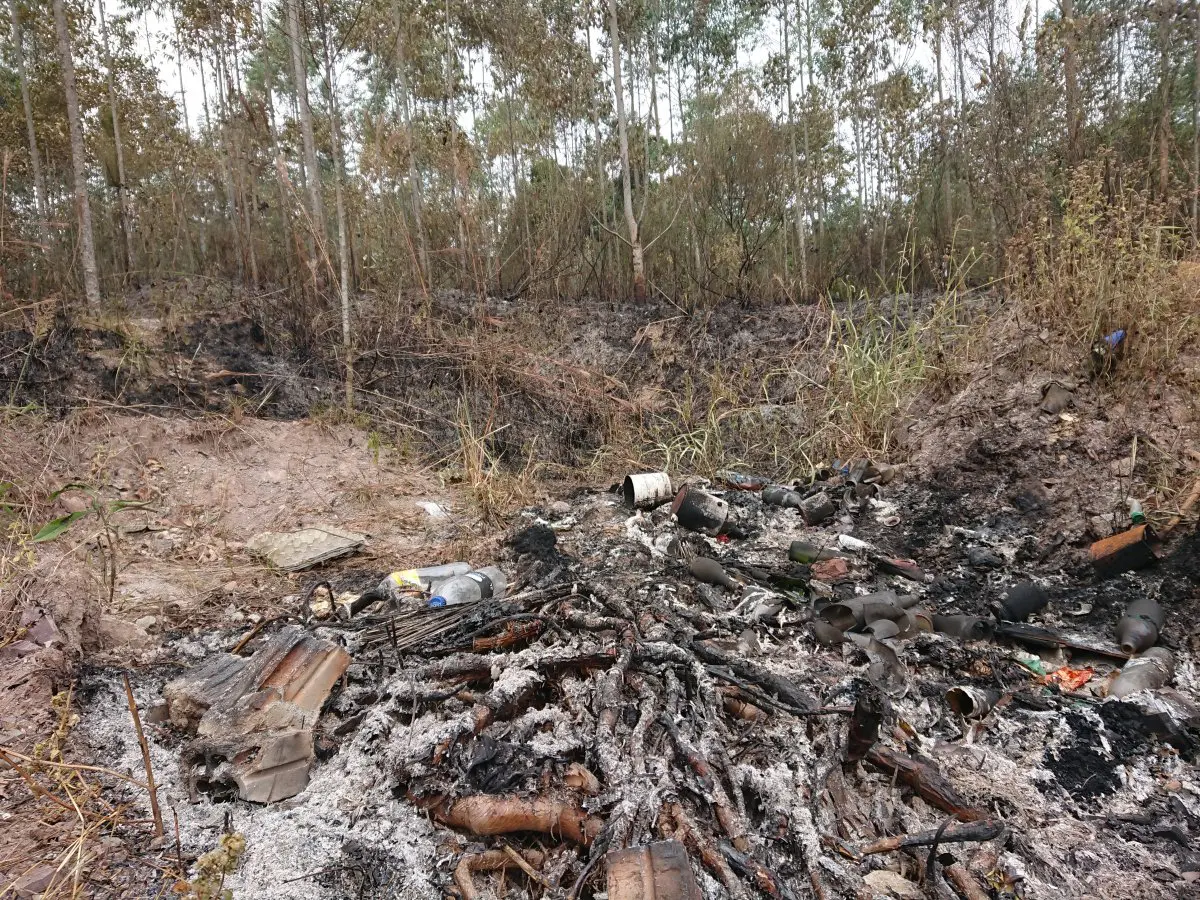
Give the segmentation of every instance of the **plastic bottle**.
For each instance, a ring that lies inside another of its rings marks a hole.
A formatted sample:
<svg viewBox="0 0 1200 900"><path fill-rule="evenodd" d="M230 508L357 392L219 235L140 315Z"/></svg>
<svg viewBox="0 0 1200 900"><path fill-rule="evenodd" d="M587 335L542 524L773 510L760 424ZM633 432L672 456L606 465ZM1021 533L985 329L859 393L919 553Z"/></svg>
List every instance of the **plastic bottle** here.
<svg viewBox="0 0 1200 900"><path fill-rule="evenodd" d="M407 590L418 590L430 592L443 581L456 576L465 574L471 571L470 563L456 562L447 564L393 572L388 575L381 583L378 589L391 595Z"/></svg>
<svg viewBox="0 0 1200 900"><path fill-rule="evenodd" d="M710 558L697 556L689 564L689 571L697 580L711 584L722 586L731 590L739 590L741 585L731 577L717 561Z"/></svg>
<svg viewBox="0 0 1200 900"><path fill-rule="evenodd" d="M1129 604L1123 616L1119 621L1116 630L1117 641L1124 653L1133 654L1146 650L1156 643L1164 618L1164 612L1159 604L1153 598L1143 597Z"/></svg>
<svg viewBox="0 0 1200 900"><path fill-rule="evenodd" d="M500 598L504 596L507 586L507 581L503 572L495 566L488 567L458 575L445 581L438 587L435 595L431 599L429 605L433 607L451 606L485 599Z"/></svg>
<svg viewBox="0 0 1200 900"><path fill-rule="evenodd" d="M808 565L818 561L832 559L841 555L837 552L826 548L822 548L810 543L802 541L793 541L790 546L788 556L791 561Z"/></svg>
<svg viewBox="0 0 1200 900"><path fill-rule="evenodd" d="M448 579L471 571L470 563L463 562L455 562L447 564L392 572L375 587L365 592L349 604L344 614L354 616L376 601L386 600L399 605L404 599L406 594L415 591L430 593L442 582Z"/></svg>
<svg viewBox="0 0 1200 900"><path fill-rule="evenodd" d="M1151 647L1142 654L1129 660L1109 687L1109 697L1120 698L1145 689L1152 689L1164 686L1174 676L1174 665L1173 658L1169 651L1161 647Z"/></svg>

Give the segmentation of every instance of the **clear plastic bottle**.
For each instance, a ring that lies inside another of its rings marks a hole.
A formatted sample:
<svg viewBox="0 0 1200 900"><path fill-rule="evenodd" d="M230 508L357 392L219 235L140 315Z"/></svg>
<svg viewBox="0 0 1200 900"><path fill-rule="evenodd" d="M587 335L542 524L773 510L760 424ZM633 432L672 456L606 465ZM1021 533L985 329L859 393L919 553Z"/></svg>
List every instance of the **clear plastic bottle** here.
<svg viewBox="0 0 1200 900"><path fill-rule="evenodd" d="M503 572L495 566L488 567L458 575L447 580L438 586L436 593L431 599L429 605L433 607L451 606L486 599L503 597L507 587L507 581Z"/></svg>
<svg viewBox="0 0 1200 900"><path fill-rule="evenodd" d="M409 594L415 591L431 593L447 580L471 571L471 564L464 562L456 562L447 564L392 572L375 587L365 592L349 604L343 615L353 616L377 601L385 600L395 605L401 605Z"/></svg>
<svg viewBox="0 0 1200 900"><path fill-rule="evenodd" d="M421 590L428 593L443 582L453 577L465 574L471 571L471 564L464 562L456 562L447 564L393 572L386 577L377 589L391 597L401 591Z"/></svg>

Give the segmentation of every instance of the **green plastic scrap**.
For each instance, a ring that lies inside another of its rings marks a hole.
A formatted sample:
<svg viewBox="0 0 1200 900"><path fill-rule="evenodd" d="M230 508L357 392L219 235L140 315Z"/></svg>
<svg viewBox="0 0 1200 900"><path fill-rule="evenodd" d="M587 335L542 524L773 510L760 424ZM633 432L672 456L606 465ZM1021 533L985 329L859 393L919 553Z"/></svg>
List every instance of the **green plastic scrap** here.
<svg viewBox="0 0 1200 900"><path fill-rule="evenodd" d="M1046 676L1048 673L1040 657L1034 654L1028 653L1018 650L1014 650L1011 655L1014 660L1023 667L1032 673L1038 676Z"/></svg>

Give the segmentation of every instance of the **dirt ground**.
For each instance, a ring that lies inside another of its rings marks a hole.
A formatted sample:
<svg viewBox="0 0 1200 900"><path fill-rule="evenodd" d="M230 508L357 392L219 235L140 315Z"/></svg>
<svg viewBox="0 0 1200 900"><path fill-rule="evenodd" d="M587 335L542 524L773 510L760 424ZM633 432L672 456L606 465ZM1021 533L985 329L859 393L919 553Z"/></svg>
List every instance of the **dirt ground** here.
<svg viewBox="0 0 1200 900"><path fill-rule="evenodd" d="M3 497L10 524L0 575L0 749L14 753L0 777L0 897L67 896L136 897L165 895L230 825L247 836L250 850L230 885L239 897L330 897L355 895L330 865L371 873L373 894L356 882L360 896L434 897L448 890L446 836L409 803L367 753L326 751L305 795L265 808L189 797L179 761L180 737L163 724L148 724L151 757L162 782L168 837L149 842L144 801L108 774L68 768L91 764L139 781L144 775L119 673L133 671L133 696L148 716L170 677L240 640L256 623L293 612L316 575L279 573L244 547L256 533L326 523L367 535L366 548L319 571L340 589L366 587L396 567L454 559L495 560L505 539L534 519L581 518L562 532L560 547L584 570L602 570L628 535L624 516L603 492L614 473L588 469L537 492L525 512L487 525L446 459L430 463L361 422L344 422L322 412L338 390L329 373L278 355L247 318L210 316L181 323L146 314L126 320L123 333L50 331L26 361L16 351L32 333L7 333L0 376L21 379L15 398L41 407L11 414L0 431L0 481L15 485ZM1177 687L1195 701L1200 583L1193 515L1175 531L1165 562L1141 575L1097 582L1086 559L1087 545L1125 526L1128 497L1160 497L1145 510L1156 526L1167 523L1200 469L1200 424L1191 381L1168 378L1118 385L1087 380L1077 360L1053 360L1032 369L999 352L913 408L898 456L900 477L884 496L897 510L899 525L864 516L851 530L932 572L925 595L943 611L981 614L1013 578L1037 578L1052 596L1046 624L1106 636L1132 595L1154 593L1166 607L1163 643L1177 654ZM1063 841L1048 857L1071 876L1055 897L1189 897L1200 875L1194 841L1200 806L1193 745L1152 785L1146 768L1113 761L1164 752L1127 723L1102 723L1089 713L1053 737L1056 758L1044 762L1077 808L1044 816L1038 837ZM669 382L692 363L665 350L674 326L643 314L618 333L603 330L623 314L611 309L594 321L568 310L559 326L580 332L569 364L617 382L639 365ZM1048 793L1003 766L1043 764L1041 748L1025 746L1023 757L959 747L953 774L982 793L979 758L994 767L1025 815ZM777 311L717 329L732 334L720 353L794 338L806 313ZM521 400L506 399L527 431L544 415L550 433L585 447L594 421L568 421L542 404L556 374L537 368L549 380ZM413 362L419 426L444 442L452 432L426 414L450 384L437 359ZM1105 862L1087 847L1100 828L1121 830L1119 867L1129 887L1097 889L1086 873ZM49 648L19 649L19 616L33 607L45 609L62 637ZM109 513L84 515L56 540L32 544L27 535L57 517L88 510L94 498ZM1058 414L1039 411L1043 386L1053 376L1074 387L1073 403ZM768 653L784 670L812 647L782 641ZM37 776L66 806L32 788L21 754L47 762ZM419 719L387 724L392 741L420 742ZM1054 869L1028 872L1030 884L1053 885ZM976 565L969 554L984 546L1000 561ZM1125 735L1129 742L1115 754L1094 750ZM394 372L376 387L389 392L404 380ZM1172 814L1184 831L1154 832ZM625 399L641 390L631 381L612 391ZM997 334L997 344L1038 338ZM719 896L722 888L709 878L705 895Z"/></svg>
<svg viewBox="0 0 1200 900"><path fill-rule="evenodd" d="M81 749L95 764L107 765L105 748L71 726L93 698L77 694L65 719L53 697L87 681L80 673L133 666L151 669L167 661L161 644L181 637L236 630L294 608L302 578L281 573L245 550L245 541L261 531L285 531L311 524L332 524L367 535L366 547L348 564L366 580L380 577L401 561L426 560L452 547L468 547L480 541L474 520L455 489L439 484L430 472L396 462L388 451L373 452L359 429L295 421L166 418L101 410L74 413L62 421L21 420L4 429L2 481L22 481L31 497L77 482L88 489L68 492L36 511L41 523L88 506L91 492L105 503L137 503L112 514L115 584L104 578L103 527L95 515L81 519L54 542L10 547L8 560L29 553L9 566L3 586L4 608L11 611L27 604L46 608L64 637L59 646L8 660L0 668L0 745L28 755L63 723L62 757L75 759ZM11 770L0 778L6 826L0 831L0 866L10 881L37 869L48 846L45 819ZM51 824L65 846L78 834L78 819L69 815Z"/></svg>

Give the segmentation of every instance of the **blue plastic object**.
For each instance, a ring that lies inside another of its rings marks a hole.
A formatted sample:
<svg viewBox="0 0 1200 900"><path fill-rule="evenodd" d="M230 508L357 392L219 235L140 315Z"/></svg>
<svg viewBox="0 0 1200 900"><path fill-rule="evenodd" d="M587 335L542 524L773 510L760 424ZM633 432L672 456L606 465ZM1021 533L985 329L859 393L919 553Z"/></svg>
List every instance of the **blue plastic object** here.
<svg viewBox="0 0 1200 900"><path fill-rule="evenodd" d="M1127 332L1123 329L1119 329L1104 337L1104 339L1110 348L1115 350L1124 340Z"/></svg>

